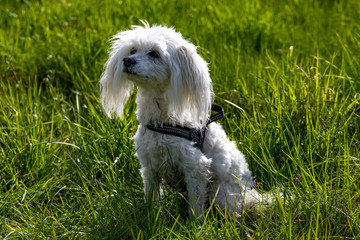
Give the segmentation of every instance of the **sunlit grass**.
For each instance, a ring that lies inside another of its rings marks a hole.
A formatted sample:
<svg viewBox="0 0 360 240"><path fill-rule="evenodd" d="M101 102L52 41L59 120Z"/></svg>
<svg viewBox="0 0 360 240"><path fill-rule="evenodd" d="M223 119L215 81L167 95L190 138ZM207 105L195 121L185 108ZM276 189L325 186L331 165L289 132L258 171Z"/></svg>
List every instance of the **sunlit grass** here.
<svg viewBox="0 0 360 240"><path fill-rule="evenodd" d="M78 238L83 239L166 239L226 239L230 238L277 239L356 239L360 237L360 153L359 148L360 104L359 62L360 50L359 1L227 1L219 2L171 1L5 1L0 5L0 237L6 239ZM127 105L124 120L106 118L98 100L98 82L107 57L108 39L118 31L140 23L139 19L146 19L150 22L173 26L191 41L200 46L199 52L209 63L217 103L224 107L227 117L221 121L229 136L247 157L250 167L262 192L282 189L287 197L287 204L276 203L255 218L247 217L238 218L223 215L215 205L209 208L204 224L197 223L188 217L185 197L175 189L168 188L159 204L144 203L138 162L135 158L132 138L137 128L134 95Z"/></svg>

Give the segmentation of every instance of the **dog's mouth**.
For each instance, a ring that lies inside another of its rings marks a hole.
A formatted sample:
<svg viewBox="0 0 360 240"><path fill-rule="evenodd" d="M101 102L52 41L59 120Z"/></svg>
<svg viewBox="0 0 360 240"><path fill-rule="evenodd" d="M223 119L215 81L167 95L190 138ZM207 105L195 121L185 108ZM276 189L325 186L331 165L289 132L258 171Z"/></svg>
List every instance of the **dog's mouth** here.
<svg viewBox="0 0 360 240"><path fill-rule="evenodd" d="M126 73L129 78L133 79L137 79L142 77L149 80L150 76L146 75L145 76L138 72L135 72L131 66L129 67L124 66L123 68L123 72Z"/></svg>
<svg viewBox="0 0 360 240"><path fill-rule="evenodd" d="M135 72L131 69L133 68L128 67L124 67L123 72L124 72L131 75L135 75Z"/></svg>

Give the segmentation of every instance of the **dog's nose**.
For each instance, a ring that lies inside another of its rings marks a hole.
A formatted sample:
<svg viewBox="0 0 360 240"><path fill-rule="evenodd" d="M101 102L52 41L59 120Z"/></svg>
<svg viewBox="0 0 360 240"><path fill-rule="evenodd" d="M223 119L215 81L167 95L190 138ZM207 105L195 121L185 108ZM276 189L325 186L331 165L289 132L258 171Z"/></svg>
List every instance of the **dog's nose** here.
<svg viewBox="0 0 360 240"><path fill-rule="evenodd" d="M136 60L130 57L125 57L123 60L125 67L129 67L135 64L136 64Z"/></svg>

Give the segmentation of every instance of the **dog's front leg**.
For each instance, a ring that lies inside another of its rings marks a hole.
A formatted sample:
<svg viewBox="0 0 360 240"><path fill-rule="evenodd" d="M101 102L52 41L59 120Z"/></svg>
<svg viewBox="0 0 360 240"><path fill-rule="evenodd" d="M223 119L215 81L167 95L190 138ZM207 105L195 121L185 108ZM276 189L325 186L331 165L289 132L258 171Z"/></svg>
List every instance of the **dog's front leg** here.
<svg viewBox="0 0 360 240"><path fill-rule="evenodd" d="M196 217L200 217L204 210L206 201L208 200L209 186L210 171L211 159L209 159L202 154L200 150L196 153L196 159L193 155L189 157L188 161L185 161L185 167L183 171L184 173L184 179L186 183L187 187L188 194L188 198L191 208L189 212L191 216L193 210L196 216Z"/></svg>
<svg viewBox="0 0 360 240"><path fill-rule="evenodd" d="M154 172L154 170L149 167L142 167L140 171L143 179L144 190L146 202L151 200L155 201L159 200L161 192L160 180Z"/></svg>

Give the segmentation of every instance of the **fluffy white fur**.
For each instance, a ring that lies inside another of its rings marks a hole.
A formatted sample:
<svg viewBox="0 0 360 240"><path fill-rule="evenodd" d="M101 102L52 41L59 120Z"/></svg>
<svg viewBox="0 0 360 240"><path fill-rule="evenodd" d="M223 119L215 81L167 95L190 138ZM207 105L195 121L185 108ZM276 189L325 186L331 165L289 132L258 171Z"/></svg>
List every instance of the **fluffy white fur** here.
<svg viewBox="0 0 360 240"><path fill-rule="evenodd" d="M159 133L147 129L146 125L151 121L158 124L167 123L177 124L191 128L196 127L203 127L210 114L210 110L213 99L212 82L209 75L207 64L198 54L194 45L183 38L181 34L170 28L162 26L149 26L148 22L143 22L144 26L133 26L131 30L120 32L113 37L109 58L105 65L105 69L100 81L101 89L101 102L105 110L110 116L113 111L121 118L124 106L134 86L138 87L136 100L137 108L136 115L140 125L134 138L135 142L136 155L140 162L145 194L148 198L153 197L157 200L161 191L161 183L174 182L178 172L184 177L191 209L195 211L196 216L200 216L203 212L206 203L210 198L215 200L223 210L239 213L243 207L247 208L260 200L261 196L253 189L254 181L243 154L237 149L235 143L229 140L221 125L217 123L212 123L208 126L202 152L199 148L194 147L192 142L183 138Z"/></svg>

